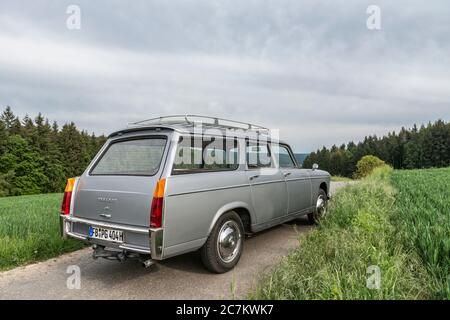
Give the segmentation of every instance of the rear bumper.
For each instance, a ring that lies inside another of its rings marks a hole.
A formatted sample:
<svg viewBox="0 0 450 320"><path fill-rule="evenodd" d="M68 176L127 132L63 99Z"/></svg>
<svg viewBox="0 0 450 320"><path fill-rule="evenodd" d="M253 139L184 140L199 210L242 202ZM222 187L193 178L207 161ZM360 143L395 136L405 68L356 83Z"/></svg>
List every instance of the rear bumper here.
<svg viewBox="0 0 450 320"><path fill-rule="evenodd" d="M60 215L60 230L62 238L72 238L93 244L98 244L143 254L150 254L153 260L163 260L163 228L153 229L143 228L109 223L79 218L71 216ZM87 230L91 226L101 227L124 231L124 235L125 241L122 243L109 242L90 238Z"/></svg>

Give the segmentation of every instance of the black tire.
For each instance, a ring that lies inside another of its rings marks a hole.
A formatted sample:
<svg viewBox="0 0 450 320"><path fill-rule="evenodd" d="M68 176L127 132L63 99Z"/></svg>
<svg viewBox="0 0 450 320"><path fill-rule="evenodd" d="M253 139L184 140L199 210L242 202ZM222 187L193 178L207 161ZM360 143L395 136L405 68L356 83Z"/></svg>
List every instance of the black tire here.
<svg viewBox="0 0 450 320"><path fill-rule="evenodd" d="M316 225L320 223L320 219L325 215L327 209L328 203L328 198L326 193L323 189L319 189L318 195L316 200L315 205L316 206L314 212L308 214L308 220L310 224L312 224ZM321 199L323 202L323 206L318 204Z"/></svg>
<svg viewBox="0 0 450 320"><path fill-rule="evenodd" d="M211 232L204 246L200 249L201 259L205 267L210 271L216 273L224 273L232 269L238 262L243 251L244 233L244 228L238 213L231 211L224 214L219 218ZM232 251L229 257L230 260L225 259L225 253L228 253L228 250ZM219 242L219 236L222 235L222 242Z"/></svg>

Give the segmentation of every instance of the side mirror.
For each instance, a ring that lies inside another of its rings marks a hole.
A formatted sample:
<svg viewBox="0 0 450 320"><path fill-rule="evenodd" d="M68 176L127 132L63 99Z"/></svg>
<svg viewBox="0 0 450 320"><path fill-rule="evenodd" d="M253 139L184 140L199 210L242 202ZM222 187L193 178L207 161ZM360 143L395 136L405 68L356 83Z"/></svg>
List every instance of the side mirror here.
<svg viewBox="0 0 450 320"><path fill-rule="evenodd" d="M313 170L315 170L319 169L319 165L316 163L314 163L312 167Z"/></svg>

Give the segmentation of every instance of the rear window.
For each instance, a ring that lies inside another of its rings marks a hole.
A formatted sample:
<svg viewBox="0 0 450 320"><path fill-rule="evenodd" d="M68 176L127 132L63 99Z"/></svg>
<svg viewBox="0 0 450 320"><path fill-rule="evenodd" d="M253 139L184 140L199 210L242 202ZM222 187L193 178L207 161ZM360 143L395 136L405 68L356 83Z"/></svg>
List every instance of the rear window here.
<svg viewBox="0 0 450 320"><path fill-rule="evenodd" d="M92 175L139 175L148 176L156 174L159 169L164 152L166 142L166 138L141 138L141 139L118 141L119 142L113 142L103 154L90 173Z"/></svg>

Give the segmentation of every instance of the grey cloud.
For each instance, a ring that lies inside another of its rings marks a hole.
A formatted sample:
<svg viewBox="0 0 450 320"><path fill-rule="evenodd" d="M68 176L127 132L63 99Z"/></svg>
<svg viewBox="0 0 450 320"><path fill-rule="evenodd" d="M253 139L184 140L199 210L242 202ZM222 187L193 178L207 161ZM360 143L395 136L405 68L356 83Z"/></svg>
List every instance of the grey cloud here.
<svg viewBox="0 0 450 320"><path fill-rule="evenodd" d="M0 105L10 104L20 115L42 113L60 122L74 121L82 128L99 133L107 133L133 120L173 113L202 113L255 122L281 129L282 138L292 142L297 151L310 151L320 146L360 139L369 134L381 134L407 126L450 116L450 47L449 7L445 0L426 3L419 1L377 1L382 10L382 31L370 31L365 27L366 9L372 1L205 1L120 1L1 1L0 9ZM82 10L82 30L70 31L65 28L65 8L72 3L79 4Z"/></svg>

